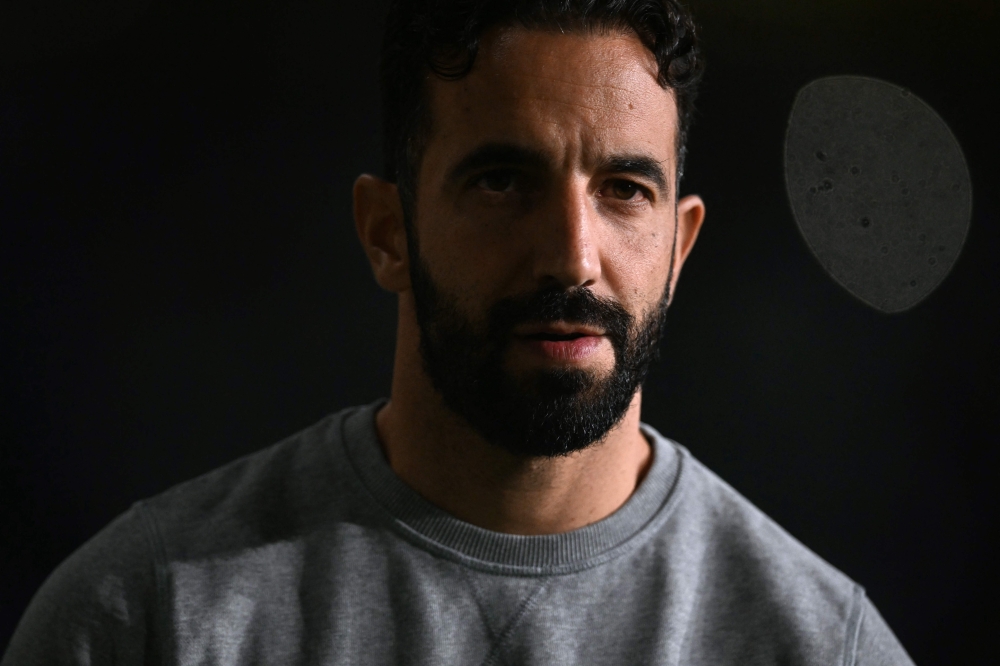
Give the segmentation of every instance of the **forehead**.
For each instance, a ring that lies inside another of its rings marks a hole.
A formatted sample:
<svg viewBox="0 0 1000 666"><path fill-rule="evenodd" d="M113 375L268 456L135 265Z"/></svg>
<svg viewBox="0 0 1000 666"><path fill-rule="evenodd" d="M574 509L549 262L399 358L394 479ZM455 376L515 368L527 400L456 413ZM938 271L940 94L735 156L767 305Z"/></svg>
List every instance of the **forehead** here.
<svg viewBox="0 0 1000 666"><path fill-rule="evenodd" d="M553 159L587 164L613 152L646 153L665 163L665 169L673 165L677 115L673 92L658 85L656 59L633 33L561 32L514 27L495 30L485 35L470 74L457 81L446 81L430 76L431 131L424 160L460 159L462 153L488 142L515 142L550 155Z"/></svg>

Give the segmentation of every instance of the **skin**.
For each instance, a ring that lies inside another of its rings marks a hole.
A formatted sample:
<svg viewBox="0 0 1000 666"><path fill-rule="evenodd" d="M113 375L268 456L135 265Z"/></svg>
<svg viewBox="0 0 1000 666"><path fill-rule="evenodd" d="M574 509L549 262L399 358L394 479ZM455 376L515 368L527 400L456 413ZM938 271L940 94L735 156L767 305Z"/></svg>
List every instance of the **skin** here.
<svg viewBox="0 0 1000 666"><path fill-rule="evenodd" d="M502 298L530 293L555 281L566 288L586 287L598 296L616 300L638 318L648 314L662 295L674 256L672 291L704 219L705 206L697 195L675 200L675 139L677 115L673 94L656 83L656 60L634 35L572 33L506 28L486 34L471 73L460 81L429 80L432 128L418 176L415 221L421 253L437 286L455 299L470 321L483 322L489 306ZM376 423L384 454L395 473L424 498L462 520L493 531L530 535L568 532L603 519L623 505L638 486L652 462L652 449L640 430L641 390L636 394L623 420L599 443L562 458L517 457L485 441L445 405L423 370L401 205L395 185L363 174L353 186L356 227L378 283L398 295L397 343L390 402L377 414ZM614 365L613 349L606 338L595 336L589 352L569 358L543 354L525 340L516 337L509 346L505 367L518 378L545 365L571 364L605 377ZM454 167L490 143L516 147L535 157L491 160L457 176ZM659 185L646 168L641 174L614 157L640 157L659 167L665 178Z"/></svg>

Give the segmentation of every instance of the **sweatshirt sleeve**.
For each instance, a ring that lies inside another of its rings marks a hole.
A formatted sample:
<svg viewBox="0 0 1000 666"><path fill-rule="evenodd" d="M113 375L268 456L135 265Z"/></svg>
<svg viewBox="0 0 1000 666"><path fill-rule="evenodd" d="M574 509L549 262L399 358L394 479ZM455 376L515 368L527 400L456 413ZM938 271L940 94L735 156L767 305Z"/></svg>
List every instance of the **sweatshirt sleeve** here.
<svg viewBox="0 0 1000 666"><path fill-rule="evenodd" d="M4 655L0 666L102 666L107 665L128 666L155 662L150 650L155 615L156 578L151 535L147 530L140 505L136 505L116 519L74 553L53 572L35 595L21 619Z"/></svg>
<svg viewBox="0 0 1000 666"><path fill-rule="evenodd" d="M864 597L862 614L858 631L854 662L854 666L914 666L913 662L903 647L869 599Z"/></svg>

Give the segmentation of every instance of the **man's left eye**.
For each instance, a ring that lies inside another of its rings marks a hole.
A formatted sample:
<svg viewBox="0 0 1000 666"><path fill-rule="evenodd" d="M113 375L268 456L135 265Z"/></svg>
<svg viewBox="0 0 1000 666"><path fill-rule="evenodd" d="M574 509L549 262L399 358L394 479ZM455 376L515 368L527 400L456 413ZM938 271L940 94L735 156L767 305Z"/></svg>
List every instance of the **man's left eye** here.
<svg viewBox="0 0 1000 666"><path fill-rule="evenodd" d="M615 180L610 183L608 189L610 195L617 199L624 200L637 200L643 193L642 188L634 182L623 180Z"/></svg>

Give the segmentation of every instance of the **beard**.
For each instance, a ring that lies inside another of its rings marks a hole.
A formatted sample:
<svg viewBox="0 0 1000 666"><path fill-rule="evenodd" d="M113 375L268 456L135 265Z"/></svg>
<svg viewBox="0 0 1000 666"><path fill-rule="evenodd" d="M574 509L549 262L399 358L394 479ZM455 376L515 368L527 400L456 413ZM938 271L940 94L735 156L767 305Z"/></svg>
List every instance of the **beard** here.
<svg viewBox="0 0 1000 666"><path fill-rule="evenodd" d="M565 289L557 285L519 297L502 299L489 308L485 322L477 326L462 313L455 298L444 293L433 281L414 241L410 243L410 273L420 334L420 348L424 369L447 407L465 421L488 442L518 456L549 457L564 456L601 442L623 418L657 356L669 302L669 277L659 303L640 321L614 300L599 298L586 288ZM614 351L614 365L608 376L600 377L595 372L577 368L552 368L535 370L517 379L504 366L515 327L522 324L552 323L559 321L602 328Z"/></svg>

